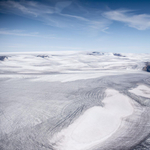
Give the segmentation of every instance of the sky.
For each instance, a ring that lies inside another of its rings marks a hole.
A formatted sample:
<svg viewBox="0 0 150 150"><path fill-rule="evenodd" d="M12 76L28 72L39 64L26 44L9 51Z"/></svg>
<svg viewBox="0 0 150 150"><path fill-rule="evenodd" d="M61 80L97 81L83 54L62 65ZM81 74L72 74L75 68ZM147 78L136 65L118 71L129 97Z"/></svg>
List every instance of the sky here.
<svg viewBox="0 0 150 150"><path fill-rule="evenodd" d="M24 52L47 51L98 51L105 52L138 53L150 53L150 0L71 0L67 1L63 0L16 0L0 0L0 52Z"/></svg>

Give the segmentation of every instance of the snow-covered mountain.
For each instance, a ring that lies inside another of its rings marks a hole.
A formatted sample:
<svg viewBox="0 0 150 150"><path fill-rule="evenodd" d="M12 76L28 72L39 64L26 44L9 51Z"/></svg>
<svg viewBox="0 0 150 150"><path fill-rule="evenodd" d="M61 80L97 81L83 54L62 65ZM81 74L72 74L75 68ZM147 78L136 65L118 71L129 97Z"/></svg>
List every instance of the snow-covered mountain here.
<svg viewBox="0 0 150 150"><path fill-rule="evenodd" d="M1 54L0 67L0 76L10 77L21 77L23 74L25 78L25 76L34 75L37 77L35 78L40 78L40 75L45 75L52 76L55 74L60 77L63 78L64 74L73 79L72 75L72 73L75 78L79 78L83 79L85 78L92 77L92 73L94 78L95 77L107 73L111 74L139 72L143 71L142 70L144 66L145 68L145 62L149 62L150 60L150 54L129 54L113 53L91 52L47 52L44 53L14 53L10 54L6 53L5 54ZM86 74L86 77L84 75L82 74ZM54 80L58 79L56 77ZM14 75L18 75L19 76L14 76ZM53 80L51 77L51 81Z"/></svg>

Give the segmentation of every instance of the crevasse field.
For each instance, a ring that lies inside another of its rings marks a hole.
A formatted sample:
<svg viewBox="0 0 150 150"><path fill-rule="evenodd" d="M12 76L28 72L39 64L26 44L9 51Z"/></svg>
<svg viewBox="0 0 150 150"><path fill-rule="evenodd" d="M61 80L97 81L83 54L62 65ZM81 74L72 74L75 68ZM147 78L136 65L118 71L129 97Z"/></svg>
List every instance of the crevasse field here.
<svg viewBox="0 0 150 150"><path fill-rule="evenodd" d="M145 66L145 62L150 62L150 54L117 54L111 53L89 52L47 52L43 53L1 53L0 68L0 150L150 150L150 73L142 70Z"/></svg>

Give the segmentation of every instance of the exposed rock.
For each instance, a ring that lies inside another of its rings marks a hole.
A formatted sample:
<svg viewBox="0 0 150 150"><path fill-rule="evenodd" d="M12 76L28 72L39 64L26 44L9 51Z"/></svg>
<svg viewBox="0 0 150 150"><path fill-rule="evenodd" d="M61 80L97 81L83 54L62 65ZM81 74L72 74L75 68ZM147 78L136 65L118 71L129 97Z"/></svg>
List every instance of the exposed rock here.
<svg viewBox="0 0 150 150"><path fill-rule="evenodd" d="M113 53L114 56L124 57L126 57L118 53Z"/></svg>
<svg viewBox="0 0 150 150"><path fill-rule="evenodd" d="M105 54L101 52L97 52L95 51L87 54L90 55L103 55Z"/></svg>
<svg viewBox="0 0 150 150"><path fill-rule="evenodd" d="M144 71L150 72L150 62L146 62L145 64L147 65L144 67L143 68Z"/></svg>
<svg viewBox="0 0 150 150"><path fill-rule="evenodd" d="M47 55L38 55L37 57L45 58L49 58L49 56Z"/></svg>
<svg viewBox="0 0 150 150"><path fill-rule="evenodd" d="M4 61L6 57L7 58L9 57L6 56L0 56L0 61Z"/></svg>

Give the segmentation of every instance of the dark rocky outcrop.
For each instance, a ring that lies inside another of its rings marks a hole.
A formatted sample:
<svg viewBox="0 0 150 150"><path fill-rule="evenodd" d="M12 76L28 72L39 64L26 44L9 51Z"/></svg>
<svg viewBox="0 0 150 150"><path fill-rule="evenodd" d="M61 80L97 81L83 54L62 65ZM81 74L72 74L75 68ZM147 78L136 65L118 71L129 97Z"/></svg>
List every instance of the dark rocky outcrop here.
<svg viewBox="0 0 150 150"><path fill-rule="evenodd" d="M147 65L144 67L143 68L144 71L150 72L150 62L146 62L145 64Z"/></svg>
<svg viewBox="0 0 150 150"><path fill-rule="evenodd" d="M113 53L114 56L124 57L126 57L118 53Z"/></svg>
<svg viewBox="0 0 150 150"><path fill-rule="evenodd" d="M5 56L0 56L0 61L3 61L7 58L9 57Z"/></svg>
<svg viewBox="0 0 150 150"><path fill-rule="evenodd" d="M49 58L49 56L47 55L37 55L37 57L45 58Z"/></svg>
<svg viewBox="0 0 150 150"><path fill-rule="evenodd" d="M93 51L95 52L87 53L87 55L104 55L104 53L100 52L99 52Z"/></svg>

